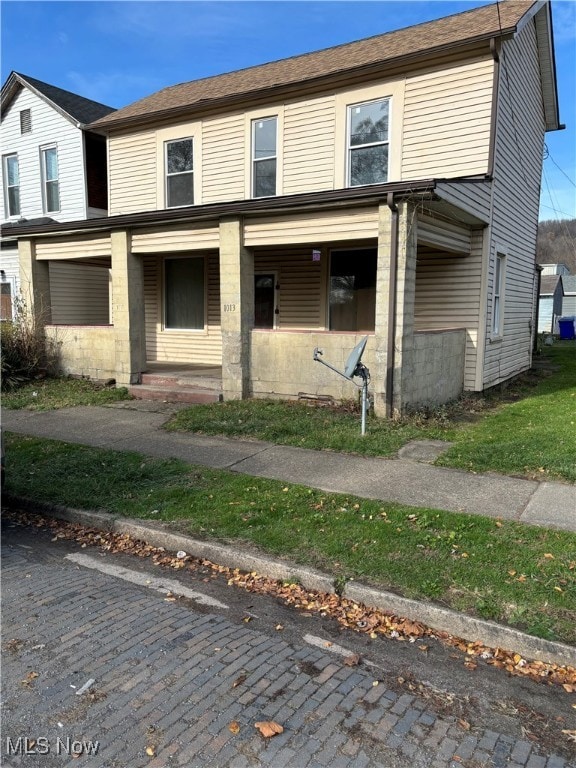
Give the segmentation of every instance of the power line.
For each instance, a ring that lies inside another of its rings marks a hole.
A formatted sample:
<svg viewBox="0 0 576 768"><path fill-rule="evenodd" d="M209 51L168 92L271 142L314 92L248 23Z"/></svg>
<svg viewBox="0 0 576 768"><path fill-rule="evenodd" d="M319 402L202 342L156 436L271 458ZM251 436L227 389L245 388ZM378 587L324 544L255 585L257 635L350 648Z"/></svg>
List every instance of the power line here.
<svg viewBox="0 0 576 768"><path fill-rule="evenodd" d="M545 144L546 151L546 155L545 159L550 159L556 167L567 179L575 188L576 184L560 166L556 162L550 153L549 148Z"/></svg>

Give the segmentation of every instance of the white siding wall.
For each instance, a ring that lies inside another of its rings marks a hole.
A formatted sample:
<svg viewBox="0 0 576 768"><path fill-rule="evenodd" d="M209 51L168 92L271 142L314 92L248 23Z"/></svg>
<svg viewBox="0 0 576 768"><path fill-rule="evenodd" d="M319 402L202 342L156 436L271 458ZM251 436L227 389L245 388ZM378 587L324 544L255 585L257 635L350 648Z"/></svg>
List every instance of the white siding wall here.
<svg viewBox="0 0 576 768"><path fill-rule="evenodd" d="M82 132L27 88L23 88L14 99L2 120L0 140L3 155L17 152L19 161L21 216L28 219L48 215L58 221L78 220L86 217L86 199ZM60 212L44 213L42 194L40 146L57 145L60 189ZM31 109L32 131L21 135L20 130L20 110ZM1 219L6 221L6 211L4 197L4 186L2 183Z"/></svg>
<svg viewBox="0 0 576 768"><path fill-rule="evenodd" d="M491 386L528 368L531 363L531 325L533 317L534 270L544 129L544 121L534 25L531 21L515 39L504 43L501 58L498 121L493 190L493 223L491 235L487 298L488 306L486 321L486 345L483 378L484 386ZM506 252L506 271L504 289L504 335L500 338L491 338L494 283L494 267L497 249Z"/></svg>
<svg viewBox="0 0 576 768"><path fill-rule="evenodd" d="M418 179L436 177L446 178L486 173L488 169L493 70L494 64L492 58L487 57L471 62L451 66L420 75L408 77L406 81L404 113L402 179Z"/></svg>
<svg viewBox="0 0 576 768"><path fill-rule="evenodd" d="M490 119L494 62L489 56L462 64L443 65L418 75L410 75L405 81L371 81L362 89L355 88L263 106L257 114L277 114L279 127L278 194L285 195L334 189L342 186L345 177L347 104L392 95L390 180L438 177L446 178L486 173L488 169ZM200 133L201 140L195 139L195 172L201 181L197 204L204 204L244 199L250 192L250 118L257 113L236 112L174 125L174 137ZM160 144L170 138L168 130L164 127L112 135L109 142L110 172L110 211L112 215L154 209L164 206L158 191L163 186ZM481 196L481 190L469 192L472 210Z"/></svg>
<svg viewBox="0 0 576 768"><path fill-rule="evenodd" d="M455 256L428 248L419 248L417 259L415 305L415 331L435 329L462 328L466 329L466 346L464 384L465 389L474 389L477 354L478 330L482 315L480 304L482 276L482 231L474 231L471 240L471 252L469 256Z"/></svg>
<svg viewBox="0 0 576 768"><path fill-rule="evenodd" d="M110 323L109 276L109 268L74 264L55 261L49 265L52 324L81 325L106 325Z"/></svg>

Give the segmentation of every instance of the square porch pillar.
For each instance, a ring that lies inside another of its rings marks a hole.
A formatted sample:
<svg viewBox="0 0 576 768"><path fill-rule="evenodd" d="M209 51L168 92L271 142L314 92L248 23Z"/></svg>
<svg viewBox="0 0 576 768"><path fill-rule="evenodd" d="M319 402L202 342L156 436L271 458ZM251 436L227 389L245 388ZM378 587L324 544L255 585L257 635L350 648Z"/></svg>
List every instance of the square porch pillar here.
<svg viewBox="0 0 576 768"><path fill-rule="evenodd" d="M18 246L18 250L20 270L20 287L21 297L24 303L23 309L28 319L36 324L43 326L51 323L51 299L48 261L37 261L35 241L30 240L20 240Z"/></svg>
<svg viewBox="0 0 576 768"><path fill-rule="evenodd" d="M116 231L111 233L112 271L112 320L114 327L116 380L118 384L123 386L138 383L146 361L143 264L141 258L133 255L130 250L130 235L125 231Z"/></svg>
<svg viewBox="0 0 576 768"><path fill-rule="evenodd" d="M416 225L416 209L408 202L397 202L395 212L383 201L379 207L377 277L376 283L375 352L375 371L372 377L374 384L374 408L377 416L395 418L402 412L405 402L405 386L409 384L413 369L414 320L417 230Z"/></svg>
<svg viewBox="0 0 576 768"><path fill-rule="evenodd" d="M221 219L219 232L220 274L222 354L222 391L225 400L247 398L251 393L251 333L254 322L254 258L252 252L243 246L243 224L241 219L237 217Z"/></svg>

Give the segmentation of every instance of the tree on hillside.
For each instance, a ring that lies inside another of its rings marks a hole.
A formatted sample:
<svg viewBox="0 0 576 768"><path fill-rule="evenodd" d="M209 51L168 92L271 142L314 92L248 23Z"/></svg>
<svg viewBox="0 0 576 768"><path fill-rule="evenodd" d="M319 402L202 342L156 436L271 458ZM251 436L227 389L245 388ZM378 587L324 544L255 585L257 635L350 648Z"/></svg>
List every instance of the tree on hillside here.
<svg viewBox="0 0 576 768"><path fill-rule="evenodd" d="M571 274L576 275L576 219L565 219L560 221L554 220L543 221L539 223L538 231L536 260L538 264L545 264L558 263L565 264L569 269Z"/></svg>

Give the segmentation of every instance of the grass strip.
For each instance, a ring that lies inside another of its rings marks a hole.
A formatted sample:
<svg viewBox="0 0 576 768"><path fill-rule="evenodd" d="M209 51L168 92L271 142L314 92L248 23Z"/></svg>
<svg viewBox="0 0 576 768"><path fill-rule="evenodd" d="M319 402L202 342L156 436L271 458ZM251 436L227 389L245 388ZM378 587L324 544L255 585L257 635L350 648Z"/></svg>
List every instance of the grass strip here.
<svg viewBox="0 0 576 768"><path fill-rule="evenodd" d="M190 466L177 460L159 460L133 453L110 451L37 438L7 434L8 475L6 490L14 494L79 508L104 510L125 516L165 521L178 530L189 535L253 546L266 553L319 568L334 575L335 580L356 579L415 598L425 598L480 617L500 621L541 637L576 644L576 535L499 520L361 499L234 473Z"/></svg>
<svg viewBox="0 0 576 768"><path fill-rule="evenodd" d="M166 426L167 429L248 439L258 439L279 444L380 456L392 456L410 440L437 439L454 442L454 446L438 460L437 464L479 472L492 471L541 479L545 478L576 482L576 344L566 340L547 350L538 369L491 391L463 396L458 402L426 412L416 413L396 421L369 417L366 436L360 436L359 416L352 408L314 407L297 402L270 400L231 401L192 407L178 412Z"/></svg>
<svg viewBox="0 0 576 768"><path fill-rule="evenodd" d="M68 407L102 405L129 399L128 390L124 387L109 387L83 379L61 378L47 378L26 384L12 391L2 392L2 407L15 410L25 409L35 411L51 410Z"/></svg>

